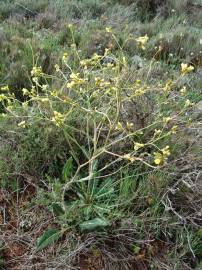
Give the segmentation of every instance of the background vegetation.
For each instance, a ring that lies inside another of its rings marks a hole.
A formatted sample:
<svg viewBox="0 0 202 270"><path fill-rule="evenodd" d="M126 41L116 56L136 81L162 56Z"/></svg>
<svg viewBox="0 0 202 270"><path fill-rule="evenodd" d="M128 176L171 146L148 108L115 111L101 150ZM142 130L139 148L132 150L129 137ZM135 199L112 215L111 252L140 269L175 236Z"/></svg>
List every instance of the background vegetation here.
<svg viewBox="0 0 202 270"><path fill-rule="evenodd" d="M64 0L3 0L0 6L0 223L0 269L7 269L139 269L202 269L202 232L201 205L202 177L201 170L202 58L202 2L183 0L144 0L140 1Z"/></svg>

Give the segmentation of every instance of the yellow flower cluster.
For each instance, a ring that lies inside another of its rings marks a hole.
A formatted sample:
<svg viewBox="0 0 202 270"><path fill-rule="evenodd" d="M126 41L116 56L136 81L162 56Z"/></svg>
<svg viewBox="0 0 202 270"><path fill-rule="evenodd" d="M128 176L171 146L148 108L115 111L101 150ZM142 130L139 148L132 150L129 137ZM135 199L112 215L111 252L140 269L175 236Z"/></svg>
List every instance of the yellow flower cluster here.
<svg viewBox="0 0 202 270"><path fill-rule="evenodd" d="M81 78L79 73L72 73L70 76L71 80L68 84L67 82L67 87L71 89L72 87L84 84L86 81L86 79Z"/></svg>
<svg viewBox="0 0 202 270"><path fill-rule="evenodd" d="M149 39L148 35L147 35L140 37L135 40L138 42L139 47L143 50L145 50L145 45L148 41Z"/></svg>
<svg viewBox="0 0 202 270"><path fill-rule="evenodd" d="M169 92L172 88L173 84L173 81L171 80L169 80L166 84L164 88L162 89L166 92Z"/></svg>
<svg viewBox="0 0 202 270"><path fill-rule="evenodd" d="M134 96L141 96L145 94L147 90L146 89L139 87L141 88L135 89Z"/></svg>
<svg viewBox="0 0 202 270"><path fill-rule="evenodd" d="M178 133L177 132L178 127L179 126L175 125L171 128L171 133L174 134Z"/></svg>
<svg viewBox="0 0 202 270"><path fill-rule="evenodd" d="M186 74L189 73L194 70L194 67L191 65L186 64L182 63L181 66L181 71L184 76Z"/></svg>
<svg viewBox="0 0 202 270"><path fill-rule="evenodd" d="M186 94L187 90L186 86L185 86L181 88L180 91L181 94L184 95Z"/></svg>
<svg viewBox="0 0 202 270"><path fill-rule="evenodd" d="M154 163L157 165L163 165L167 160L170 155L170 150L169 146L167 146L163 148L162 147L161 152L154 152Z"/></svg>
<svg viewBox="0 0 202 270"><path fill-rule="evenodd" d="M103 79L99 77L95 77L95 83L96 87L104 88L110 86L110 82L106 81Z"/></svg>
<svg viewBox="0 0 202 270"><path fill-rule="evenodd" d="M3 91L9 91L9 87L10 86L7 85L3 86L0 88L2 92Z"/></svg>
<svg viewBox="0 0 202 270"><path fill-rule="evenodd" d="M41 66L37 67L38 66L34 66L32 69L31 74L32 77L40 77L42 74L42 70Z"/></svg>
<svg viewBox="0 0 202 270"><path fill-rule="evenodd" d="M171 117L163 117L163 123L167 124L171 119Z"/></svg>
<svg viewBox="0 0 202 270"><path fill-rule="evenodd" d="M65 119L64 120L64 115L63 115L59 112L55 111L53 112L54 116L52 118L52 122L57 126L59 127L63 124Z"/></svg>
<svg viewBox="0 0 202 270"><path fill-rule="evenodd" d="M80 64L85 70L89 68L89 67L93 67L97 65L102 57L103 56L101 56L96 53L94 53L92 57L90 58L92 59L84 59L80 61Z"/></svg>
<svg viewBox="0 0 202 270"><path fill-rule="evenodd" d="M192 103L188 98L185 102L185 106L184 104L185 108L195 105L193 104L195 103Z"/></svg>
<svg viewBox="0 0 202 270"><path fill-rule="evenodd" d="M162 132L163 131L159 129L155 129L154 133L154 137L159 136Z"/></svg>
<svg viewBox="0 0 202 270"><path fill-rule="evenodd" d="M6 100L7 100L7 96L3 94L0 94L0 102Z"/></svg>
<svg viewBox="0 0 202 270"><path fill-rule="evenodd" d="M134 157L129 154L126 154L122 157L125 159L131 162L134 162L136 160L135 157Z"/></svg>
<svg viewBox="0 0 202 270"><path fill-rule="evenodd" d="M136 150L136 151L145 146L143 145L145 144L139 143L134 143L134 150Z"/></svg>

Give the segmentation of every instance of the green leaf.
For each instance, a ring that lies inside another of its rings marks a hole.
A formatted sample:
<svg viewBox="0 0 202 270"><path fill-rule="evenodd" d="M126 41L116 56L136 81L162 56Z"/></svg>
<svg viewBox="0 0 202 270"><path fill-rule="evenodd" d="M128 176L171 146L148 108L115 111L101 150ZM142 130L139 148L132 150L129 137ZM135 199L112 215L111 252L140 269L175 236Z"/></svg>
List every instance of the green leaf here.
<svg viewBox="0 0 202 270"><path fill-rule="evenodd" d="M70 178L72 171L73 167L72 162L73 164L73 160L71 156L66 162L63 168L62 175L63 180L66 181Z"/></svg>
<svg viewBox="0 0 202 270"><path fill-rule="evenodd" d="M87 232L93 231L95 230L104 228L110 225L110 224L107 220L99 218L97 218L87 221L84 222L79 225L79 226L82 232L83 231L89 231Z"/></svg>
<svg viewBox="0 0 202 270"><path fill-rule="evenodd" d="M39 251L43 249L49 245L52 244L57 241L62 234L63 232L62 230L54 229L48 229L48 230L44 232L44 234L40 237L39 238L37 242L37 251Z"/></svg>
<svg viewBox="0 0 202 270"><path fill-rule="evenodd" d="M65 214L65 212L60 203L52 203L52 207L54 215L57 216L57 217Z"/></svg>

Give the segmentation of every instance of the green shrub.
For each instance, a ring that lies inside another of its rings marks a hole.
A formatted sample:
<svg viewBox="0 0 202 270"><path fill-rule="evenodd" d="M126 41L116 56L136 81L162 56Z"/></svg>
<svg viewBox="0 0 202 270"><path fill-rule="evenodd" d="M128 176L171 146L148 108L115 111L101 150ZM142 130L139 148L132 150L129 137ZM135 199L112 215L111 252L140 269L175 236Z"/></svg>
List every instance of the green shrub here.
<svg viewBox="0 0 202 270"><path fill-rule="evenodd" d="M200 67L201 63L200 26L201 22L199 9L189 1L160 1L156 0L142 1L59 0L53 1L4 1L0 7L0 20L4 20L0 30L0 224L10 222L1 226L6 241L5 252L0 252L6 269L12 267L7 256L11 241L29 237L33 243L38 238L35 247L29 243L25 255L11 260L24 269L41 266L37 259L27 261L27 255L47 249L43 256L42 268L86 267L94 268L94 261L105 269L137 269L142 268L190 269L195 266L200 268L201 255L200 218L200 192L198 166L200 162L198 145L194 143L198 138L200 112L195 112L194 103L201 101ZM17 220L16 230L9 230L15 227L13 220ZM10 236L7 242L7 228ZM192 116L196 123L192 126ZM54 247L46 248L53 243Z"/></svg>
<svg viewBox="0 0 202 270"><path fill-rule="evenodd" d="M167 125L171 122L173 112L179 109L178 98L174 101L169 99L169 94L174 87L175 81L169 81L164 85L160 85L156 88L145 81L129 79L127 59L122 52L117 58L114 54L112 63L104 60L109 56L108 48L103 55L94 54L90 59L81 60L76 47L72 47L73 62L79 60L80 66L69 66L69 55L64 53L61 64L56 66L57 76L45 74L40 66L34 66L31 72L32 87L22 90L24 101L17 100L13 94L2 94L1 98L6 114L1 116L3 123L1 133L2 139L13 141L12 145L8 144L2 154L3 158L2 168L6 168L5 173L1 169L2 179L13 179L19 176L28 176L35 179L44 179L48 176L54 178L60 177L63 165L67 159L72 158L71 173L67 172L61 184L62 193L60 199L61 207L66 208L66 202L70 189L80 200L72 201L74 214L78 204L85 204L90 197L93 203L101 203L96 197L103 196L104 201L108 200L104 194L109 195L109 202L115 204L116 200L112 200L113 195L105 191L105 181L108 190L115 185L114 181L119 173L118 164L124 164L121 166L134 168L140 164L154 170L165 165L170 155L169 142L172 134L176 132L176 124ZM89 207L88 215L78 214L85 222L100 215ZM190 101L186 101L178 112L181 116L186 111L186 107L191 105ZM136 42L144 51L145 37ZM183 74L191 71L191 67L184 65L182 70ZM8 156L13 146L16 154L12 157ZM107 28L107 33L116 40L115 35ZM8 126L8 132L4 133L6 123L13 126ZM108 174L112 175L112 179L108 181ZM70 25L70 29L72 32L74 26ZM53 89L53 85L57 85L57 89ZM9 136L10 127L13 131ZM96 198L91 198L93 193ZM97 178L103 181L97 182ZM53 83L49 84L51 78Z"/></svg>

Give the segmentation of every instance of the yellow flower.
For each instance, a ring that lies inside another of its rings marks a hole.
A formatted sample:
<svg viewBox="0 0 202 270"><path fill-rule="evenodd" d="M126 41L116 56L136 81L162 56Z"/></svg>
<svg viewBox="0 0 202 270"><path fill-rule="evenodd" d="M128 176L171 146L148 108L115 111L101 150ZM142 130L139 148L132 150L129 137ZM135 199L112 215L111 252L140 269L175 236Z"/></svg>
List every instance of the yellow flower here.
<svg viewBox="0 0 202 270"><path fill-rule="evenodd" d="M88 61L89 60L85 59L80 61L81 66L87 67Z"/></svg>
<svg viewBox="0 0 202 270"><path fill-rule="evenodd" d="M104 56L109 55L107 54L111 51L110 50L109 48L105 48Z"/></svg>
<svg viewBox="0 0 202 270"><path fill-rule="evenodd" d="M31 72L31 76L34 77L38 77L42 75L42 70L41 66L37 67L38 66L34 66Z"/></svg>
<svg viewBox="0 0 202 270"><path fill-rule="evenodd" d="M167 146L163 148L162 147L161 152L154 152L154 163L157 165L163 165L167 160L170 155L170 151L169 146Z"/></svg>
<svg viewBox="0 0 202 270"><path fill-rule="evenodd" d="M126 125L127 129L131 130L134 126L134 124L132 123L127 122Z"/></svg>
<svg viewBox="0 0 202 270"><path fill-rule="evenodd" d="M114 64L112 63L107 63L106 67L111 69L112 68L114 67Z"/></svg>
<svg viewBox="0 0 202 270"><path fill-rule="evenodd" d="M166 92L167 92L171 90L173 85L173 81L171 80L169 80L166 84L164 88L162 89Z"/></svg>
<svg viewBox="0 0 202 270"><path fill-rule="evenodd" d="M165 158L166 157L170 156L170 149L168 145L162 149L161 150Z"/></svg>
<svg viewBox="0 0 202 270"><path fill-rule="evenodd" d="M137 79L135 82L135 85L138 86L141 84L141 80Z"/></svg>
<svg viewBox="0 0 202 270"><path fill-rule="evenodd" d="M163 117L163 121L166 125L171 119L171 117Z"/></svg>
<svg viewBox="0 0 202 270"><path fill-rule="evenodd" d="M129 160L130 162L134 162L135 160L135 158L129 154L126 154L122 157L125 159Z"/></svg>
<svg viewBox="0 0 202 270"><path fill-rule="evenodd" d="M184 86L184 87L180 89L180 92L182 95L186 94L187 90L186 86Z"/></svg>
<svg viewBox="0 0 202 270"><path fill-rule="evenodd" d="M7 96L3 94L0 94L0 102L6 100L7 100Z"/></svg>
<svg viewBox="0 0 202 270"><path fill-rule="evenodd" d="M102 81L105 81L99 77L96 77L94 78L96 86L99 86Z"/></svg>
<svg viewBox="0 0 202 270"><path fill-rule="evenodd" d="M106 27L106 31L107 33L111 33L112 32L112 28L110 27Z"/></svg>
<svg viewBox="0 0 202 270"><path fill-rule="evenodd" d="M41 98L41 102L45 103L49 101L49 99L47 98Z"/></svg>
<svg viewBox="0 0 202 270"><path fill-rule="evenodd" d="M139 143L134 143L134 150L136 150L136 151L145 146L143 145L145 144Z"/></svg>
<svg viewBox="0 0 202 270"><path fill-rule="evenodd" d="M72 81L68 83L67 82L67 86L66 84L67 88L69 88L71 89L75 84L75 83L76 82Z"/></svg>
<svg viewBox="0 0 202 270"><path fill-rule="evenodd" d="M157 136L162 133L162 130L158 129L155 129L154 134L154 136Z"/></svg>
<svg viewBox="0 0 202 270"><path fill-rule="evenodd" d="M60 127L64 122L65 118L64 120L64 115L63 115L59 112L55 111L53 112L54 116L52 118L52 122L54 122L56 126Z"/></svg>
<svg viewBox="0 0 202 270"><path fill-rule="evenodd" d="M157 166L158 165L162 164L164 160L163 159L163 155L159 152L154 152L154 162Z"/></svg>
<svg viewBox="0 0 202 270"><path fill-rule="evenodd" d="M80 78L79 75L81 74L77 73L71 73L70 75L71 81L67 83L67 87L71 89L73 86L77 85L81 86L80 85L84 84L87 79Z"/></svg>
<svg viewBox="0 0 202 270"><path fill-rule="evenodd" d="M102 57L96 53L94 53L91 59L96 61L100 59Z"/></svg>
<svg viewBox="0 0 202 270"><path fill-rule="evenodd" d="M194 70L194 67L190 65L190 66L187 64L182 63L181 66L181 71L184 76L185 74L189 73Z"/></svg>
<svg viewBox="0 0 202 270"><path fill-rule="evenodd" d="M41 88L42 88L42 90L46 92L49 88L49 85L45 84L43 84Z"/></svg>
<svg viewBox="0 0 202 270"><path fill-rule="evenodd" d="M9 91L9 86L7 85L3 86L0 88L2 91Z"/></svg>
<svg viewBox="0 0 202 270"><path fill-rule="evenodd" d="M139 45L142 50L145 50L145 45L149 39L148 35L146 34L147 35L137 38L136 41L137 41Z"/></svg>
<svg viewBox="0 0 202 270"><path fill-rule="evenodd" d="M31 91L31 95L33 95L33 96L37 94L36 89L36 87L34 86L32 86Z"/></svg>
<svg viewBox="0 0 202 270"><path fill-rule="evenodd" d="M57 73L58 72L60 71L59 65L57 64L54 66Z"/></svg>
<svg viewBox="0 0 202 270"><path fill-rule="evenodd" d="M192 103L188 98L185 102L185 107L188 107L193 105L195 103Z"/></svg>
<svg viewBox="0 0 202 270"><path fill-rule="evenodd" d="M23 96L29 95L30 93L28 89L24 88L22 90Z"/></svg>
<svg viewBox="0 0 202 270"><path fill-rule="evenodd" d="M140 89L135 89L135 96L140 96L145 94L146 92L146 90L142 88L138 88Z"/></svg>
<svg viewBox="0 0 202 270"><path fill-rule="evenodd" d="M34 83L37 83L35 84L39 86L39 78L37 77L33 77L32 80Z"/></svg>
<svg viewBox="0 0 202 270"><path fill-rule="evenodd" d="M56 97L58 96L57 90L55 89L54 89L50 92L51 96Z"/></svg>
<svg viewBox="0 0 202 270"><path fill-rule="evenodd" d="M68 53L66 51L65 53L64 51L63 56L62 58L63 62L67 62L68 57Z"/></svg>
<svg viewBox="0 0 202 270"><path fill-rule="evenodd" d="M24 121L20 121L22 122L18 123L18 127L20 127L25 128L26 126L26 122Z"/></svg>
<svg viewBox="0 0 202 270"><path fill-rule="evenodd" d="M178 126L176 125L171 128L171 132L172 134L176 134Z"/></svg>
<svg viewBox="0 0 202 270"><path fill-rule="evenodd" d="M120 130L119 131L123 130L123 127L121 123L122 122L118 122L116 126L116 130Z"/></svg>
<svg viewBox="0 0 202 270"><path fill-rule="evenodd" d="M70 78L76 80L78 77L79 79L79 73L71 73L70 76Z"/></svg>

